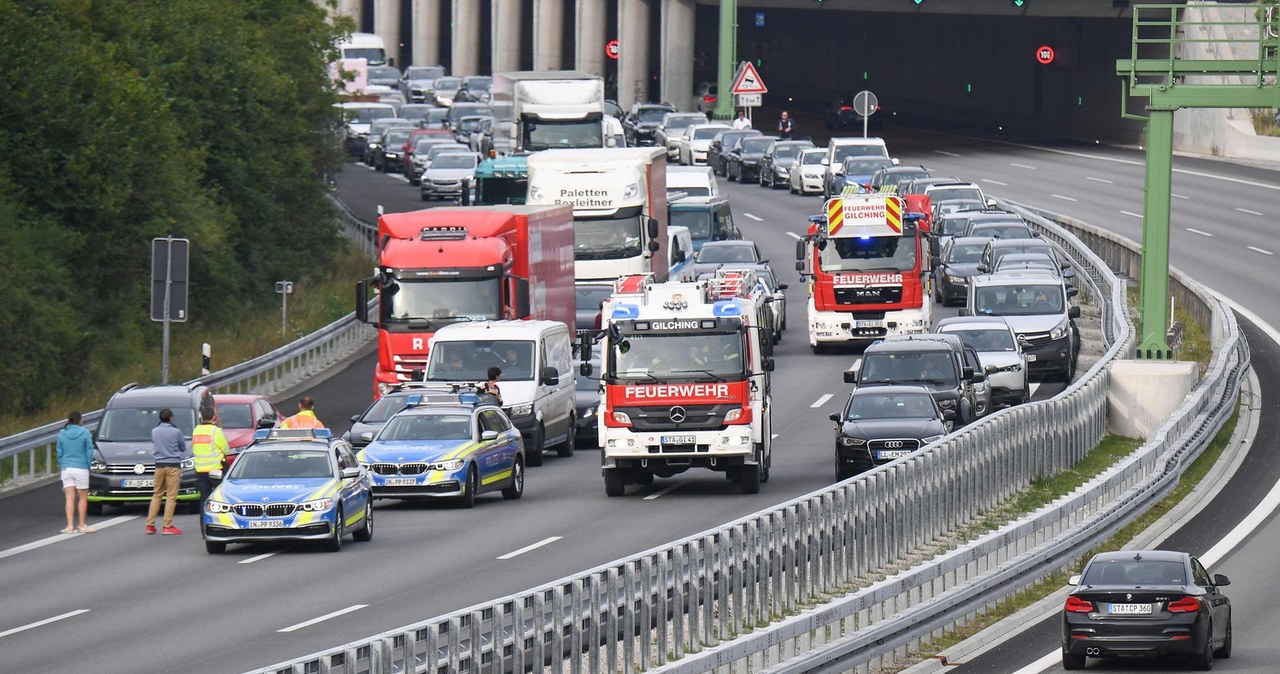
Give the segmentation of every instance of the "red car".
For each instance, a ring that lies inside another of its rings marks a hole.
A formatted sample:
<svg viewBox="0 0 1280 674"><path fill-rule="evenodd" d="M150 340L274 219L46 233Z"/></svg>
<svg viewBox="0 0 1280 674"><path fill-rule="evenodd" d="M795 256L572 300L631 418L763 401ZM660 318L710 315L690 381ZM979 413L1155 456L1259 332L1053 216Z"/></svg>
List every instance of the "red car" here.
<svg viewBox="0 0 1280 674"><path fill-rule="evenodd" d="M241 450L252 442L255 430L262 428L277 428L284 419L272 402L262 395L250 394L214 394L214 401L220 423L229 445L226 467L229 468Z"/></svg>

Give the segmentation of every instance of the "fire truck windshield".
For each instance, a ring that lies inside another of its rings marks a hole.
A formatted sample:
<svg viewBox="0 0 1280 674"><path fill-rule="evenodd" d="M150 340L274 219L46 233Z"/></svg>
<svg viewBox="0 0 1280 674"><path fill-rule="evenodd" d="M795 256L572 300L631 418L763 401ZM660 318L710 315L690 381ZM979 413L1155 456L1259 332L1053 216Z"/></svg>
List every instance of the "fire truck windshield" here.
<svg viewBox="0 0 1280 674"><path fill-rule="evenodd" d="M829 239L825 248L820 254L822 270L829 273L839 271L904 271L913 270L917 265L916 240L912 237L895 237L843 238Z"/></svg>
<svg viewBox="0 0 1280 674"><path fill-rule="evenodd" d="M632 258L641 255L641 220L638 208L621 210L612 217L596 218L576 218L574 222L575 260L599 260Z"/></svg>
<svg viewBox="0 0 1280 674"><path fill-rule="evenodd" d="M702 332L698 333L673 333L627 334L610 349L608 378L621 381L644 381L682 379L695 379L740 380L744 375L745 360L742 333L737 332L719 333Z"/></svg>
<svg viewBox="0 0 1280 674"><path fill-rule="evenodd" d="M459 319L479 321L500 319L501 299L500 278L494 277L485 279L462 279L400 280L394 285L383 290L382 319L384 323L409 323L425 321L436 327Z"/></svg>

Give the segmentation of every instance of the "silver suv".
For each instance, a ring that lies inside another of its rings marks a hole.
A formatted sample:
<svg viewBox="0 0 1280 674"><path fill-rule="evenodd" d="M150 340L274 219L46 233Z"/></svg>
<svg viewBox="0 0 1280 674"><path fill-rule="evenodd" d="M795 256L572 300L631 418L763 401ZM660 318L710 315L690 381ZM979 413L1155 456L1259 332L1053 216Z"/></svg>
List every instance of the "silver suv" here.
<svg viewBox="0 0 1280 674"><path fill-rule="evenodd" d="M1069 382L1074 378L1080 346L1079 331L1074 322L1080 315L1080 308L1070 304L1070 299L1078 293L1077 289L1068 286L1060 274L1036 270L1008 271L993 275L971 276L966 308L960 314L966 316L992 316L1004 318L1014 330L1022 344L1030 372L1057 375Z"/></svg>
<svg viewBox="0 0 1280 674"><path fill-rule="evenodd" d="M1016 334L1004 318L989 316L960 316L943 319L936 324L934 329L936 333L956 335L968 346L975 350L985 372L993 409L1027 402L1031 398L1024 352Z"/></svg>

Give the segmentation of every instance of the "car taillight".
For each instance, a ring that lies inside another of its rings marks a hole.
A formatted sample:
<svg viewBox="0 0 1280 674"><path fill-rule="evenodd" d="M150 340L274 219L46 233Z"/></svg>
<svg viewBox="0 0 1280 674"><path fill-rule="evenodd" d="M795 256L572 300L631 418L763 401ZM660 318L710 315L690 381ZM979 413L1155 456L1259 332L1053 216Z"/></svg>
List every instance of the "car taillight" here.
<svg viewBox="0 0 1280 674"><path fill-rule="evenodd" d="M839 111L851 111L853 107L849 106L841 106Z"/></svg>
<svg viewBox="0 0 1280 674"><path fill-rule="evenodd" d="M1065 605L1065 611L1079 613L1088 613L1093 612L1094 608L1092 602L1084 600L1074 596L1069 596Z"/></svg>
<svg viewBox="0 0 1280 674"><path fill-rule="evenodd" d="M704 95L703 99L704 103L709 104L716 102L716 97L708 94L709 95Z"/></svg>
<svg viewBox="0 0 1280 674"><path fill-rule="evenodd" d="M1196 597L1189 596L1170 602L1167 606L1167 610L1171 613L1176 613L1197 612L1200 607L1200 600Z"/></svg>

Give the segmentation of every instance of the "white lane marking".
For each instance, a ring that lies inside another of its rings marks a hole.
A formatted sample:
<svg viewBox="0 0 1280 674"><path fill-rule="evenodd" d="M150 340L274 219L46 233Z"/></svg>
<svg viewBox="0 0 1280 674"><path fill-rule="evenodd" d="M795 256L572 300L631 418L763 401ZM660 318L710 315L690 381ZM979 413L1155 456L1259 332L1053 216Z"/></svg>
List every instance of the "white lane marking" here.
<svg viewBox="0 0 1280 674"><path fill-rule="evenodd" d="M499 560L505 560L510 559L552 543L561 539L561 536L551 536L540 541L503 555L496 558Z"/></svg>
<svg viewBox="0 0 1280 674"><path fill-rule="evenodd" d="M787 235L797 240L801 240L802 236L792 232L786 232Z"/></svg>
<svg viewBox="0 0 1280 674"><path fill-rule="evenodd" d="M1044 656L1016 671L1012 674L1037 674L1048 669L1060 661L1061 655L1060 650L1048 654Z"/></svg>
<svg viewBox="0 0 1280 674"><path fill-rule="evenodd" d="M1190 197L1183 195L1175 193L1171 193L1171 197L1185 200L1189 200L1191 198Z"/></svg>
<svg viewBox="0 0 1280 674"><path fill-rule="evenodd" d="M1144 216L1141 214L1125 210L1118 211L1122 214L1141 219Z"/></svg>
<svg viewBox="0 0 1280 674"><path fill-rule="evenodd" d="M1188 231L1205 237L1211 237L1214 235L1211 233L1194 228L1184 228Z"/></svg>
<svg viewBox="0 0 1280 674"><path fill-rule="evenodd" d="M82 534L58 534L9 549L0 552L0 559L2 559L72 538ZM92 523L93 528L100 530L139 518L139 515L127 515L118 517L99 523Z"/></svg>
<svg viewBox="0 0 1280 674"><path fill-rule="evenodd" d="M340 610L278 630L279 633L288 633L343 615L362 609L368 606L364 604L356 604Z"/></svg>
<svg viewBox="0 0 1280 674"><path fill-rule="evenodd" d="M1108 184L1114 184L1114 181L1112 180L1090 176L1086 176L1086 180Z"/></svg>
<svg viewBox="0 0 1280 674"><path fill-rule="evenodd" d="M1029 386L1030 396L1034 398L1038 391L1041 386L1041 382L1029 382Z"/></svg>
<svg viewBox="0 0 1280 674"><path fill-rule="evenodd" d="M1029 170L1036 170L1038 169L1034 166L1018 163L1010 163L1011 167L1012 166Z"/></svg>
<svg viewBox="0 0 1280 674"><path fill-rule="evenodd" d="M982 181L983 182L1000 186L1007 186L1007 183L995 180L983 178Z"/></svg>
<svg viewBox="0 0 1280 674"><path fill-rule="evenodd" d="M1092 154L1017 143L1008 143L1008 145L1062 155L1134 166L1145 167L1145 161L1138 161ZM1185 169L1173 168L1171 172L1187 175L1223 181L1277 191L1280 191L1280 185L1265 183L1239 178ZM1188 198L1177 195L1173 195L1178 198Z"/></svg>
<svg viewBox="0 0 1280 674"><path fill-rule="evenodd" d="M6 637L15 634L33 629L62 620L76 616L90 611L90 609L79 609L49 618L5 631L0 633L0 638Z"/></svg>
<svg viewBox="0 0 1280 674"><path fill-rule="evenodd" d="M1236 207L1235 210L1246 214L1257 216L1263 216L1263 213L1247 209Z"/></svg>
<svg viewBox="0 0 1280 674"><path fill-rule="evenodd" d="M1270 256L1274 255L1274 253L1270 251L1256 247L1252 246L1248 246L1249 249L1254 251L1260 253Z"/></svg>
<svg viewBox="0 0 1280 674"><path fill-rule="evenodd" d="M819 408L829 401L834 395L829 393L823 395L815 402L811 404L811 408Z"/></svg>
<svg viewBox="0 0 1280 674"><path fill-rule="evenodd" d="M935 153L941 154L947 156L954 157L958 157L963 156L957 153L941 150L934 150Z"/></svg>
<svg viewBox="0 0 1280 674"><path fill-rule="evenodd" d="M277 554L280 551L274 551L267 553L262 554L237 562L240 564L251 564L261 560L269 558Z"/></svg>
<svg viewBox="0 0 1280 674"><path fill-rule="evenodd" d="M684 485L682 483L678 482L654 493L643 497L643 500L655 500L666 494L671 492Z"/></svg>
<svg viewBox="0 0 1280 674"><path fill-rule="evenodd" d="M1068 196L1056 194L1051 194L1052 197L1060 199L1071 202L1077 202L1078 199Z"/></svg>
<svg viewBox="0 0 1280 674"><path fill-rule="evenodd" d="M753 214L744 212L743 215L749 219L758 222L762 222L764 218L761 218Z"/></svg>
<svg viewBox="0 0 1280 674"><path fill-rule="evenodd" d="M771 435L771 439L775 439L780 435L775 433Z"/></svg>

